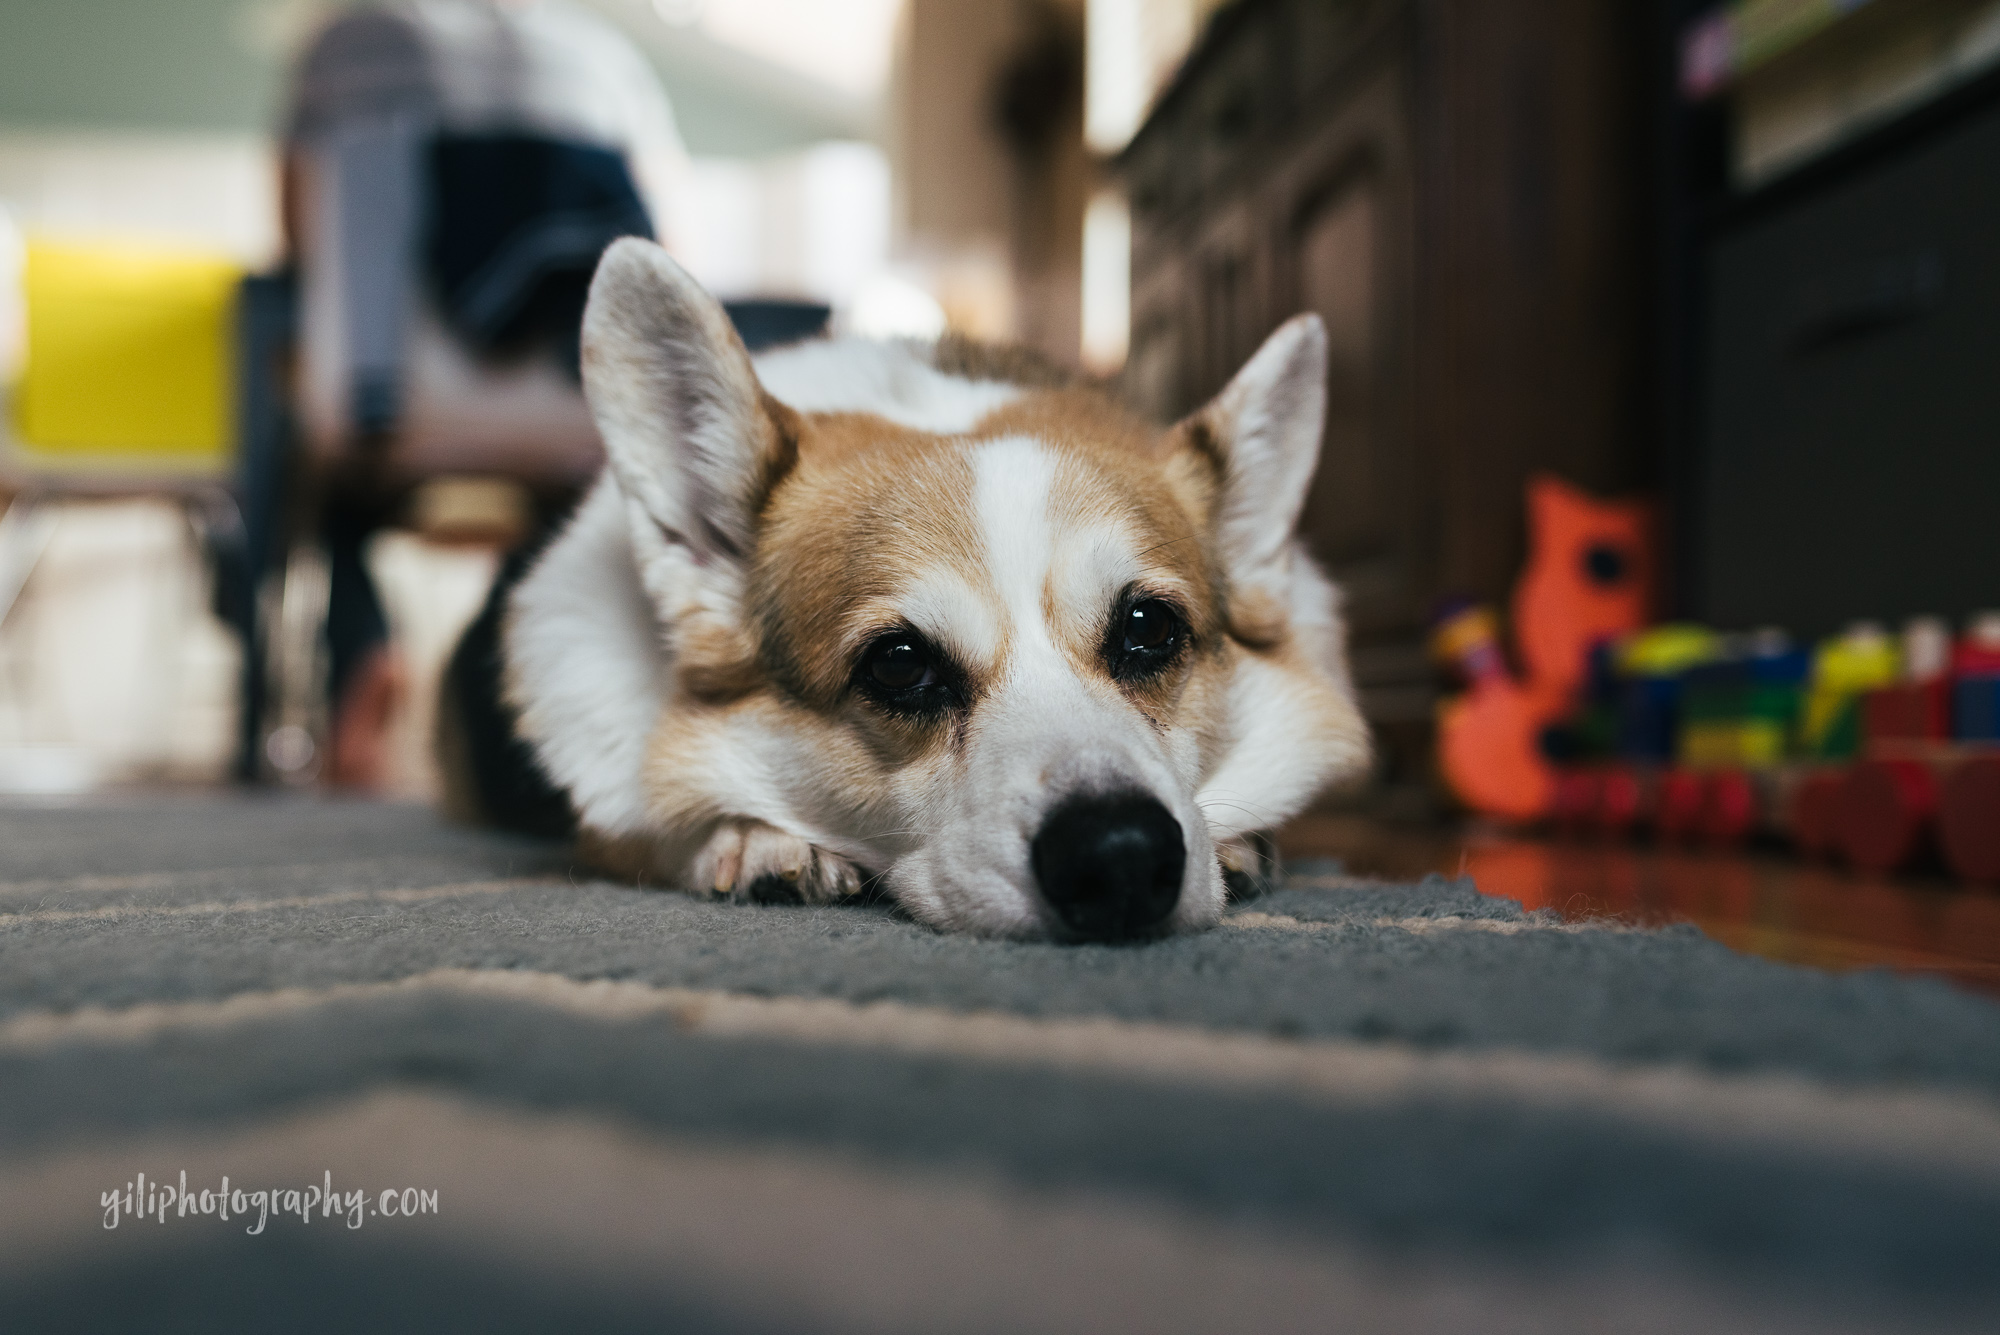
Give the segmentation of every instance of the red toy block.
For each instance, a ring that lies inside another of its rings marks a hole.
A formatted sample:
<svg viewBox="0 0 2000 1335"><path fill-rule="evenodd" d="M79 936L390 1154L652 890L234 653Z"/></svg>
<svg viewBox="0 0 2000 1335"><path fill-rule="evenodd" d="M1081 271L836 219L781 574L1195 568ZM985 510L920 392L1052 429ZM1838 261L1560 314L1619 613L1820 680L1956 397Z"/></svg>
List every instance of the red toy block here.
<svg viewBox="0 0 2000 1335"><path fill-rule="evenodd" d="M1711 843L1733 847L1744 842L1758 825L1762 807L1760 797L1749 774L1740 770L1723 770L1710 775L1706 784L1701 819L1701 832Z"/></svg>
<svg viewBox="0 0 2000 1335"><path fill-rule="evenodd" d="M1650 814L1649 786L1636 771L1625 767L1605 769L1600 778L1598 793L1597 822L1599 830L1613 838L1624 838Z"/></svg>
<svg viewBox="0 0 2000 1335"><path fill-rule="evenodd" d="M1871 746L1887 743L1947 741L1951 736L1951 713L1952 685L1950 679L1940 678L1933 681L1901 684L1872 691L1864 698L1863 721L1865 744Z"/></svg>
<svg viewBox="0 0 2000 1335"><path fill-rule="evenodd" d="M1595 771L1587 769L1568 769L1558 773L1555 783L1551 814L1557 827L1565 833L1574 834L1583 833L1595 824L1595 816L1599 803L1599 777Z"/></svg>
<svg viewBox="0 0 2000 1335"><path fill-rule="evenodd" d="M1690 770L1674 769L1666 772L1661 779L1655 828L1662 839L1675 842L1691 840L1701 832L1706 787L1700 774Z"/></svg>
<svg viewBox="0 0 2000 1335"><path fill-rule="evenodd" d="M1798 782L1791 795L1789 821L1791 837L1802 856L1822 860L1831 859L1839 853L1841 820L1840 809L1843 777L1839 772L1821 769L1808 774Z"/></svg>
<svg viewBox="0 0 2000 1335"><path fill-rule="evenodd" d="M1880 874L1892 872L1911 862L1925 845L1939 807L1939 784L1930 766L1910 760L1867 760L1852 767L1843 781L1839 798L1840 846L1852 864L1860 870Z"/></svg>
<svg viewBox="0 0 2000 1335"><path fill-rule="evenodd" d="M1962 879L2000 884L2000 754L1972 757L1953 767L1944 780L1939 812L1940 843L1948 865Z"/></svg>
<svg viewBox="0 0 2000 1335"><path fill-rule="evenodd" d="M1956 645L1952 657L1951 670L1954 676L2000 674L2000 618L1990 613L1974 618L1974 623Z"/></svg>

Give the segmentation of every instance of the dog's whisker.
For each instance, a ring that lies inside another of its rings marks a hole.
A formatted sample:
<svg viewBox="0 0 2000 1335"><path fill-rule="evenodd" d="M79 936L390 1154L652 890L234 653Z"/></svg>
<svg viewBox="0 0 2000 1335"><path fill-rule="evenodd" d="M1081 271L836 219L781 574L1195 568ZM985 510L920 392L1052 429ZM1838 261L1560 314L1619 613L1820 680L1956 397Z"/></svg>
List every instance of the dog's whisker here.
<svg viewBox="0 0 2000 1335"><path fill-rule="evenodd" d="M1274 814L1268 809L1253 803L1237 802L1222 800L1210 800L1197 804L1200 809L1221 808L1232 809L1259 816L1268 816Z"/></svg>
<svg viewBox="0 0 2000 1335"><path fill-rule="evenodd" d="M1254 803L1238 802L1215 798L1199 800L1195 805L1206 814L1211 807L1239 811L1258 820L1275 823L1276 819L1275 813Z"/></svg>
<svg viewBox="0 0 2000 1335"><path fill-rule="evenodd" d="M897 828L861 831L859 837L865 840L892 838L907 835L927 836L937 833L945 824L941 820L928 824L915 824Z"/></svg>
<svg viewBox="0 0 2000 1335"><path fill-rule="evenodd" d="M1215 802L1230 801L1249 802L1253 800L1245 794L1232 791L1218 791L1210 790L1198 799L1198 802Z"/></svg>
<svg viewBox="0 0 2000 1335"><path fill-rule="evenodd" d="M1199 535L1185 535L1181 537L1166 540L1148 547L1137 553L1137 558L1143 558L1161 549L1196 540Z"/></svg>

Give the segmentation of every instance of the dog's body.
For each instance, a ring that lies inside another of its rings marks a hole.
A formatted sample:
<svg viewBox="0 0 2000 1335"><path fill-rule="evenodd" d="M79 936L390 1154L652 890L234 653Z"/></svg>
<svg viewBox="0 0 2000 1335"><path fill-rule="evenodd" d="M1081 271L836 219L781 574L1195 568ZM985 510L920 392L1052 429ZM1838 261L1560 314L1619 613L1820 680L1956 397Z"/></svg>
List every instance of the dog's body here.
<svg viewBox="0 0 2000 1335"><path fill-rule="evenodd" d="M1310 316L1283 327L1213 406L1166 433L1133 419L1102 394L999 376L956 347L821 341L749 359L717 306L653 245L628 240L608 251L593 288L584 341L586 384L612 467L513 595L505 639L508 693L543 769L568 795L594 858L616 870L694 892L839 897L871 875L913 916L939 927L1002 935L1105 938L1204 927L1221 911L1224 870L1245 860L1247 841L1366 763L1367 735L1353 702L1334 590L1291 539L1321 432L1325 335Z"/></svg>

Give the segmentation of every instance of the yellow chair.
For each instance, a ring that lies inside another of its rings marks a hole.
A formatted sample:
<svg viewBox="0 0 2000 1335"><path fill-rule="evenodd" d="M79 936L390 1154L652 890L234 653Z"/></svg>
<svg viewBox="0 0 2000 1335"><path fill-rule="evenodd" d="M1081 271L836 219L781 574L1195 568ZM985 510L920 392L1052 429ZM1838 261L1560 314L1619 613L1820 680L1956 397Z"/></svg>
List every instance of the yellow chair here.
<svg viewBox="0 0 2000 1335"><path fill-rule="evenodd" d="M179 502L198 531L218 514L231 523L236 510L227 485L235 448L235 307L242 266L212 253L140 243L34 239L28 243L22 285L26 311L26 355L0 427L0 497L13 496L0 515L0 623L4 621L46 543L54 519L48 503L77 498L159 495Z"/></svg>
<svg viewBox="0 0 2000 1335"><path fill-rule="evenodd" d="M221 475L228 469L233 442L234 303L243 274L240 265L220 256L132 244L78 243L38 240L28 245L24 279L27 319L26 362L13 402L14 468L32 474L123 476L129 480Z"/></svg>

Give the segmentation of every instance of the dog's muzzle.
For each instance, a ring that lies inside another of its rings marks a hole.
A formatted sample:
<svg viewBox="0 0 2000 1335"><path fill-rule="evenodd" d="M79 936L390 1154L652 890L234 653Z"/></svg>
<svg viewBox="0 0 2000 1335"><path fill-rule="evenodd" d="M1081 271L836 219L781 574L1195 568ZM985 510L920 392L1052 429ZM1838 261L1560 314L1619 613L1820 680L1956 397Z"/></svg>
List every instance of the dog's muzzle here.
<svg viewBox="0 0 2000 1335"><path fill-rule="evenodd" d="M1185 864L1185 847L1181 827L1162 803L1143 793L1071 798L1047 816L1031 845L1031 863L1043 897L1063 925L1078 937L1110 941L1144 934L1162 924L1178 903Z"/></svg>

